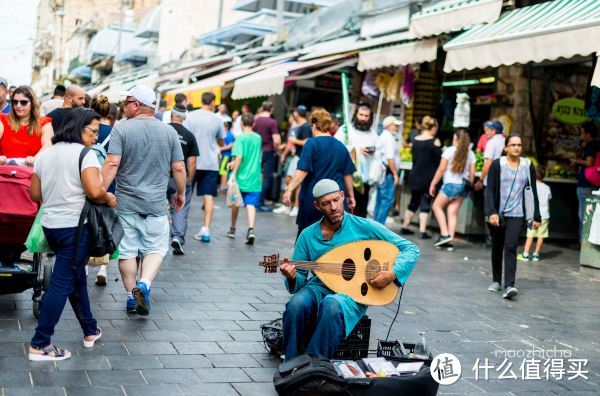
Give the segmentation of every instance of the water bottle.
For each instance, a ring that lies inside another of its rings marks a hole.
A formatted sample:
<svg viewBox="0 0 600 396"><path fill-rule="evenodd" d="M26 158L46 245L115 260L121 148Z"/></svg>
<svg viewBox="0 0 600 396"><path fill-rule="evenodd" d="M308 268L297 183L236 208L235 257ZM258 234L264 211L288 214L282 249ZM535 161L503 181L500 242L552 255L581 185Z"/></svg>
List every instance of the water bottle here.
<svg viewBox="0 0 600 396"><path fill-rule="evenodd" d="M424 359L428 359L429 355L427 350L427 346L425 336L425 332L420 332L420 338L419 342L415 346L414 354L416 358Z"/></svg>

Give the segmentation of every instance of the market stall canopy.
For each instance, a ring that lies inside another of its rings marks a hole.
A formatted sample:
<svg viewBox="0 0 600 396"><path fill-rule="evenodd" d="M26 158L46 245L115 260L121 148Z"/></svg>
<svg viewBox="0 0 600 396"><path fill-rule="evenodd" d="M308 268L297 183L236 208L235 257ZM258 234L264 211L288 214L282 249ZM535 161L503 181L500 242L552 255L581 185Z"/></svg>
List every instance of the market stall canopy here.
<svg viewBox="0 0 600 396"><path fill-rule="evenodd" d="M491 23L498 20L501 12L503 0L444 0L434 5L426 7L421 11L412 15L409 30L416 38L433 36L462 29L476 25L486 23Z"/></svg>
<svg viewBox="0 0 600 396"><path fill-rule="evenodd" d="M74 79L78 79L91 80L92 76L92 68L88 66L80 66L75 68L69 73L69 77Z"/></svg>
<svg viewBox="0 0 600 396"><path fill-rule="evenodd" d="M87 48L87 53L91 61L92 60L106 56L113 56L123 54L143 46L146 40L134 36L133 30L124 28L121 29L117 26L111 26L101 30L91 39Z"/></svg>
<svg viewBox="0 0 600 396"><path fill-rule="evenodd" d="M277 30L277 13L272 10L263 9L249 17L230 25L207 33L197 38L196 43L203 45L209 45L231 49L261 37ZM284 13L283 16L285 22L292 20L300 16L300 14Z"/></svg>
<svg viewBox="0 0 600 396"><path fill-rule="evenodd" d="M136 67L149 63L149 61L152 57L156 56L156 46L151 46L149 47L143 47L131 49L123 53L115 58L115 60L121 63L128 63L133 65Z"/></svg>
<svg viewBox="0 0 600 396"><path fill-rule="evenodd" d="M284 0L284 10L288 12L304 13L312 11L316 7L328 7L336 3L338 3L343 0ZM250 12L255 12L265 8L276 9L277 5L277 0L238 0L234 7L234 10Z"/></svg>
<svg viewBox="0 0 600 396"><path fill-rule="evenodd" d="M586 56L597 51L600 34L600 0L555 0L553 1L516 9L506 13L496 22L471 29L452 40L442 47L448 52L444 69L446 73L468 69L492 67L517 63L540 62L546 60L555 60L560 57L569 58L578 55Z"/></svg>
<svg viewBox="0 0 600 396"><path fill-rule="evenodd" d="M135 37L148 38L158 38L160 31L160 24L162 3L151 9L141 20L137 27L136 31L134 33Z"/></svg>
<svg viewBox="0 0 600 396"><path fill-rule="evenodd" d="M232 93L232 98L237 100L246 98L255 97L277 95L283 92L285 81L291 72L317 66L321 66L347 58L350 54L342 54L323 58L306 61L294 61L278 64L258 72L242 78L237 79L234 84L234 89Z"/></svg>
<svg viewBox="0 0 600 396"><path fill-rule="evenodd" d="M174 89L167 92L167 94L188 93L195 91L204 90L213 87L222 87L228 82L247 75L264 69L264 67L257 66L253 68L248 65L241 65L234 70L227 71L201 80L180 88Z"/></svg>
<svg viewBox="0 0 600 396"><path fill-rule="evenodd" d="M109 83L102 83L95 86L85 90L85 92L93 98L101 94L107 89L109 88Z"/></svg>
<svg viewBox="0 0 600 396"><path fill-rule="evenodd" d="M592 79L591 85L600 88L600 50L597 54L597 58L595 70Z"/></svg>
<svg viewBox="0 0 600 396"><path fill-rule="evenodd" d="M438 39L427 39L391 46L364 51L359 52L358 70L362 71L376 69L384 67L393 66L415 64L434 61L437 57Z"/></svg>

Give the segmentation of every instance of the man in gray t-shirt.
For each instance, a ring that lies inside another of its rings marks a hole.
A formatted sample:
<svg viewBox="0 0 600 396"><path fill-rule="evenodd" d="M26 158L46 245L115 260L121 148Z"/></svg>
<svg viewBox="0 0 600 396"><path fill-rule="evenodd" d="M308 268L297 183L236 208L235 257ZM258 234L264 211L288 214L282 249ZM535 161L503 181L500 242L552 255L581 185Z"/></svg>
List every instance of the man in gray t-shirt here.
<svg viewBox="0 0 600 396"><path fill-rule="evenodd" d="M196 139L200 154L197 159L196 166L197 170L193 184L196 189L196 195L204 197L204 220L203 225L198 233L194 235L194 238L203 242L210 242L210 234L209 229L214 209L214 197L217 196L217 191L219 179L219 146L223 146L226 133L224 127L222 119L214 113L215 103L215 94L208 92L202 94L202 102L201 109L190 112L183 123L183 126L193 133Z"/></svg>
<svg viewBox="0 0 600 396"><path fill-rule="evenodd" d="M176 183L176 191L173 201L176 210L180 210L185 202L186 177L182 151L177 132L154 117L154 109L156 105L156 96L153 90L147 87L138 85L121 94L126 95L124 110L128 120L114 127L110 135L110 143L108 155L102 169L103 183L107 189L116 176L117 209L125 234L119 246L119 267L127 295L127 312L148 315L150 307L149 300L151 283L158 272L169 245L169 226L166 193L171 171ZM141 274L140 280L136 283L138 253L142 255Z"/></svg>

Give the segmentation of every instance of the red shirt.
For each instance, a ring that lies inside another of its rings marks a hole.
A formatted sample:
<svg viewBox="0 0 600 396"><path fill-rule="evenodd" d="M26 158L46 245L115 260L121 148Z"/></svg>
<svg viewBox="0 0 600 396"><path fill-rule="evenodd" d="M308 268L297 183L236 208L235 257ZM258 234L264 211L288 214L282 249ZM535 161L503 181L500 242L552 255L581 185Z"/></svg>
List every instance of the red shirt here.
<svg viewBox="0 0 600 396"><path fill-rule="evenodd" d="M254 125L253 129L262 136L262 152L271 152L275 150L273 139L273 135L279 133L276 121L269 117L257 116L254 121Z"/></svg>
<svg viewBox="0 0 600 396"><path fill-rule="evenodd" d="M42 145L41 140L42 134L41 130L43 126L51 122L51 119L47 117L40 117L39 137L35 132L31 137L28 133L28 125L22 125L16 133L11 127L8 121L8 114L0 114L0 120L4 128L3 136L0 140L0 154L8 158L24 158L30 156L35 156L40 150Z"/></svg>

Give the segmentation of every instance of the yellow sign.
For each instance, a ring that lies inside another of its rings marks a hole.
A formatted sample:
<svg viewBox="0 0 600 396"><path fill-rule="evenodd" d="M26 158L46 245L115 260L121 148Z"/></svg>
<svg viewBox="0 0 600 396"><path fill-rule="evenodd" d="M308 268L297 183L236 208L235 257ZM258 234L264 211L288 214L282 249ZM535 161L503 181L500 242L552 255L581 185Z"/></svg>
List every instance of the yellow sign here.
<svg viewBox="0 0 600 396"><path fill-rule="evenodd" d="M565 98L555 102L552 107L552 113L557 121L570 125L574 125L581 124L589 120L585 106L585 101L577 98Z"/></svg>
<svg viewBox="0 0 600 396"><path fill-rule="evenodd" d="M182 92L187 96L188 103L192 104L195 109L201 107L201 100L202 94L206 92L212 92L215 96L215 102L217 105L221 103L221 89L220 85L215 87L211 87L198 90L186 91ZM174 104L174 100L175 94L169 93L165 94L163 99L167 101L168 108L171 108Z"/></svg>

